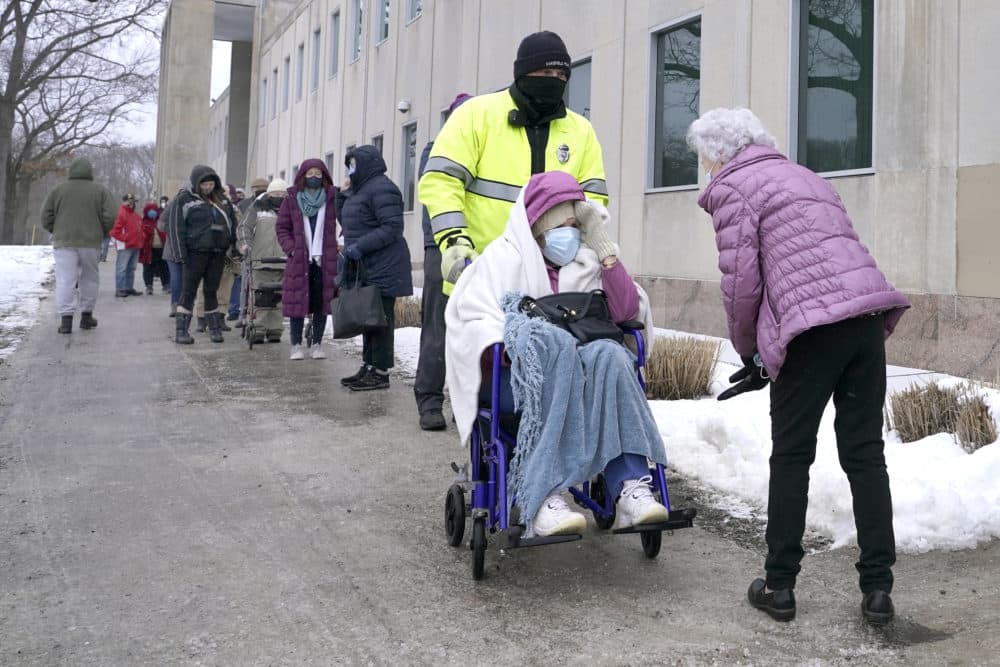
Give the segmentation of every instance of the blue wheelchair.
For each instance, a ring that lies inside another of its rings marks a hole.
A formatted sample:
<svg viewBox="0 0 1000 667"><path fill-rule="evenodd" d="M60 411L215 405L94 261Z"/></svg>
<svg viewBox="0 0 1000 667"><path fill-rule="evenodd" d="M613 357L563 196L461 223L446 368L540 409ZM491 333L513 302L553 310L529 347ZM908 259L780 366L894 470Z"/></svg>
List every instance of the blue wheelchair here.
<svg viewBox="0 0 1000 667"><path fill-rule="evenodd" d="M490 406L481 405L471 434L469 466L463 468L452 462L452 470L466 476L450 486L445 499L445 533L449 544L454 547L462 545L467 518L472 522L469 547L472 552L472 575L476 581L484 577L488 533L499 534L500 551L581 540L581 534L524 537L524 525L512 519L508 510L507 470L516 442L518 415L501 414L499 404L503 344L497 343L492 348L492 381ZM657 462L650 470L654 496L668 509L668 520L614 530L615 534L639 533L644 556L653 560L659 554L663 532L692 526L697 512L694 508L672 510L663 466ZM570 487L569 491L577 504L591 511L596 524L602 530L610 529L615 520L616 500L608 491L603 474L598 474L595 479L584 482L580 488ZM621 325L624 332L634 338L637 355L636 371L639 384L645 391L645 383L642 374L645 358L641 321L630 321ZM469 497L466 501L467 486Z"/></svg>

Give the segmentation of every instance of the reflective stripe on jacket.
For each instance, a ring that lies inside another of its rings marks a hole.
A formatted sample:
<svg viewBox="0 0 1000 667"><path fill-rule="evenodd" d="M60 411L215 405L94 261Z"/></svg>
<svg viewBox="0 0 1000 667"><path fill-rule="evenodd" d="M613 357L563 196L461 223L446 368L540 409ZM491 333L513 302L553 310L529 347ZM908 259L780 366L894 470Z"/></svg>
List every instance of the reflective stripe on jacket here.
<svg viewBox="0 0 1000 667"><path fill-rule="evenodd" d="M499 92L470 99L454 111L436 138L423 175L419 183L419 199L429 212L435 240L444 250L450 237L460 232L468 235L478 252L503 232L511 208L521 189L531 177L531 150L525 128L508 123L509 112L517 107L507 89ZM560 170L573 175L582 186L587 196L606 205L608 198L601 148L590 121L568 109L566 117L551 121L545 155L545 170L550 171Z"/></svg>

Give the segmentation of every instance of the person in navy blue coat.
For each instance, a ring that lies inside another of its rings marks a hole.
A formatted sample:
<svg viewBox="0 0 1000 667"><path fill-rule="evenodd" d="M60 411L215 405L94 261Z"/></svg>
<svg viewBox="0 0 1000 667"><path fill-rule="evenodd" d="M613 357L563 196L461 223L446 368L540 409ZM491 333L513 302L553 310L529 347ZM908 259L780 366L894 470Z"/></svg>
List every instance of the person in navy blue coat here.
<svg viewBox="0 0 1000 667"><path fill-rule="evenodd" d="M363 364L357 373L341 380L342 384L357 392L389 388L388 370L394 365L394 299L413 294L410 251L403 236L403 200L399 188L385 174L387 168L377 148L364 144L345 155L348 179L338 193L336 209L340 220L344 243L344 260L340 264L340 283L345 285L354 279L354 273L360 265L363 284L372 284L380 288L387 324L386 328L363 334Z"/></svg>

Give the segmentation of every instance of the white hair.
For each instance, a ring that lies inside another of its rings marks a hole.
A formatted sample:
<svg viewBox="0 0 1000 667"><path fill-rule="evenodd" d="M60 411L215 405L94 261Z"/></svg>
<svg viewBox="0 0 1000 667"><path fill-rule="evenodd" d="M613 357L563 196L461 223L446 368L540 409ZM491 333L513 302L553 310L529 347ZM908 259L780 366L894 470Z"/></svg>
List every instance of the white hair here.
<svg viewBox="0 0 1000 667"><path fill-rule="evenodd" d="M776 144L774 137L767 132L759 118L747 108L728 108L720 107L706 112L690 125L687 135L687 144L701 156L711 161L726 163L745 147L751 144L757 144L774 148Z"/></svg>

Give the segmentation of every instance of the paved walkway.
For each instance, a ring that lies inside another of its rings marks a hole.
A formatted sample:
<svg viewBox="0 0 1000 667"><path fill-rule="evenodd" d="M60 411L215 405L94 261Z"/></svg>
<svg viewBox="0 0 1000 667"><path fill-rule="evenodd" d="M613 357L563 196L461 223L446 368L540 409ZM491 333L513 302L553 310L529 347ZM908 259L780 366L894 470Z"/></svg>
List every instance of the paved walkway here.
<svg viewBox="0 0 1000 667"><path fill-rule="evenodd" d="M174 345L166 295L112 298L113 263L103 264L98 329L59 336L51 299L42 305L41 318L19 350L0 367L0 665L276 664L540 664L572 661L605 664L920 663L995 663L1000 652L1000 549L995 542L978 550L900 557L896 600L901 616L889 631L874 631L860 622L851 548L809 556L799 588L799 620L780 626L747 606L743 594L762 557L719 529L697 527L666 536L659 560L645 560L636 537L591 533L581 542L500 555L491 545L484 582L471 581L469 551L447 547L442 531L442 504L452 461L461 457L453 431L427 434L417 429L411 382L394 376L391 391L355 395L338 385L358 364L354 343L329 345L329 360L289 362L287 343L246 348L235 334L218 346L199 335L194 346Z"/></svg>

